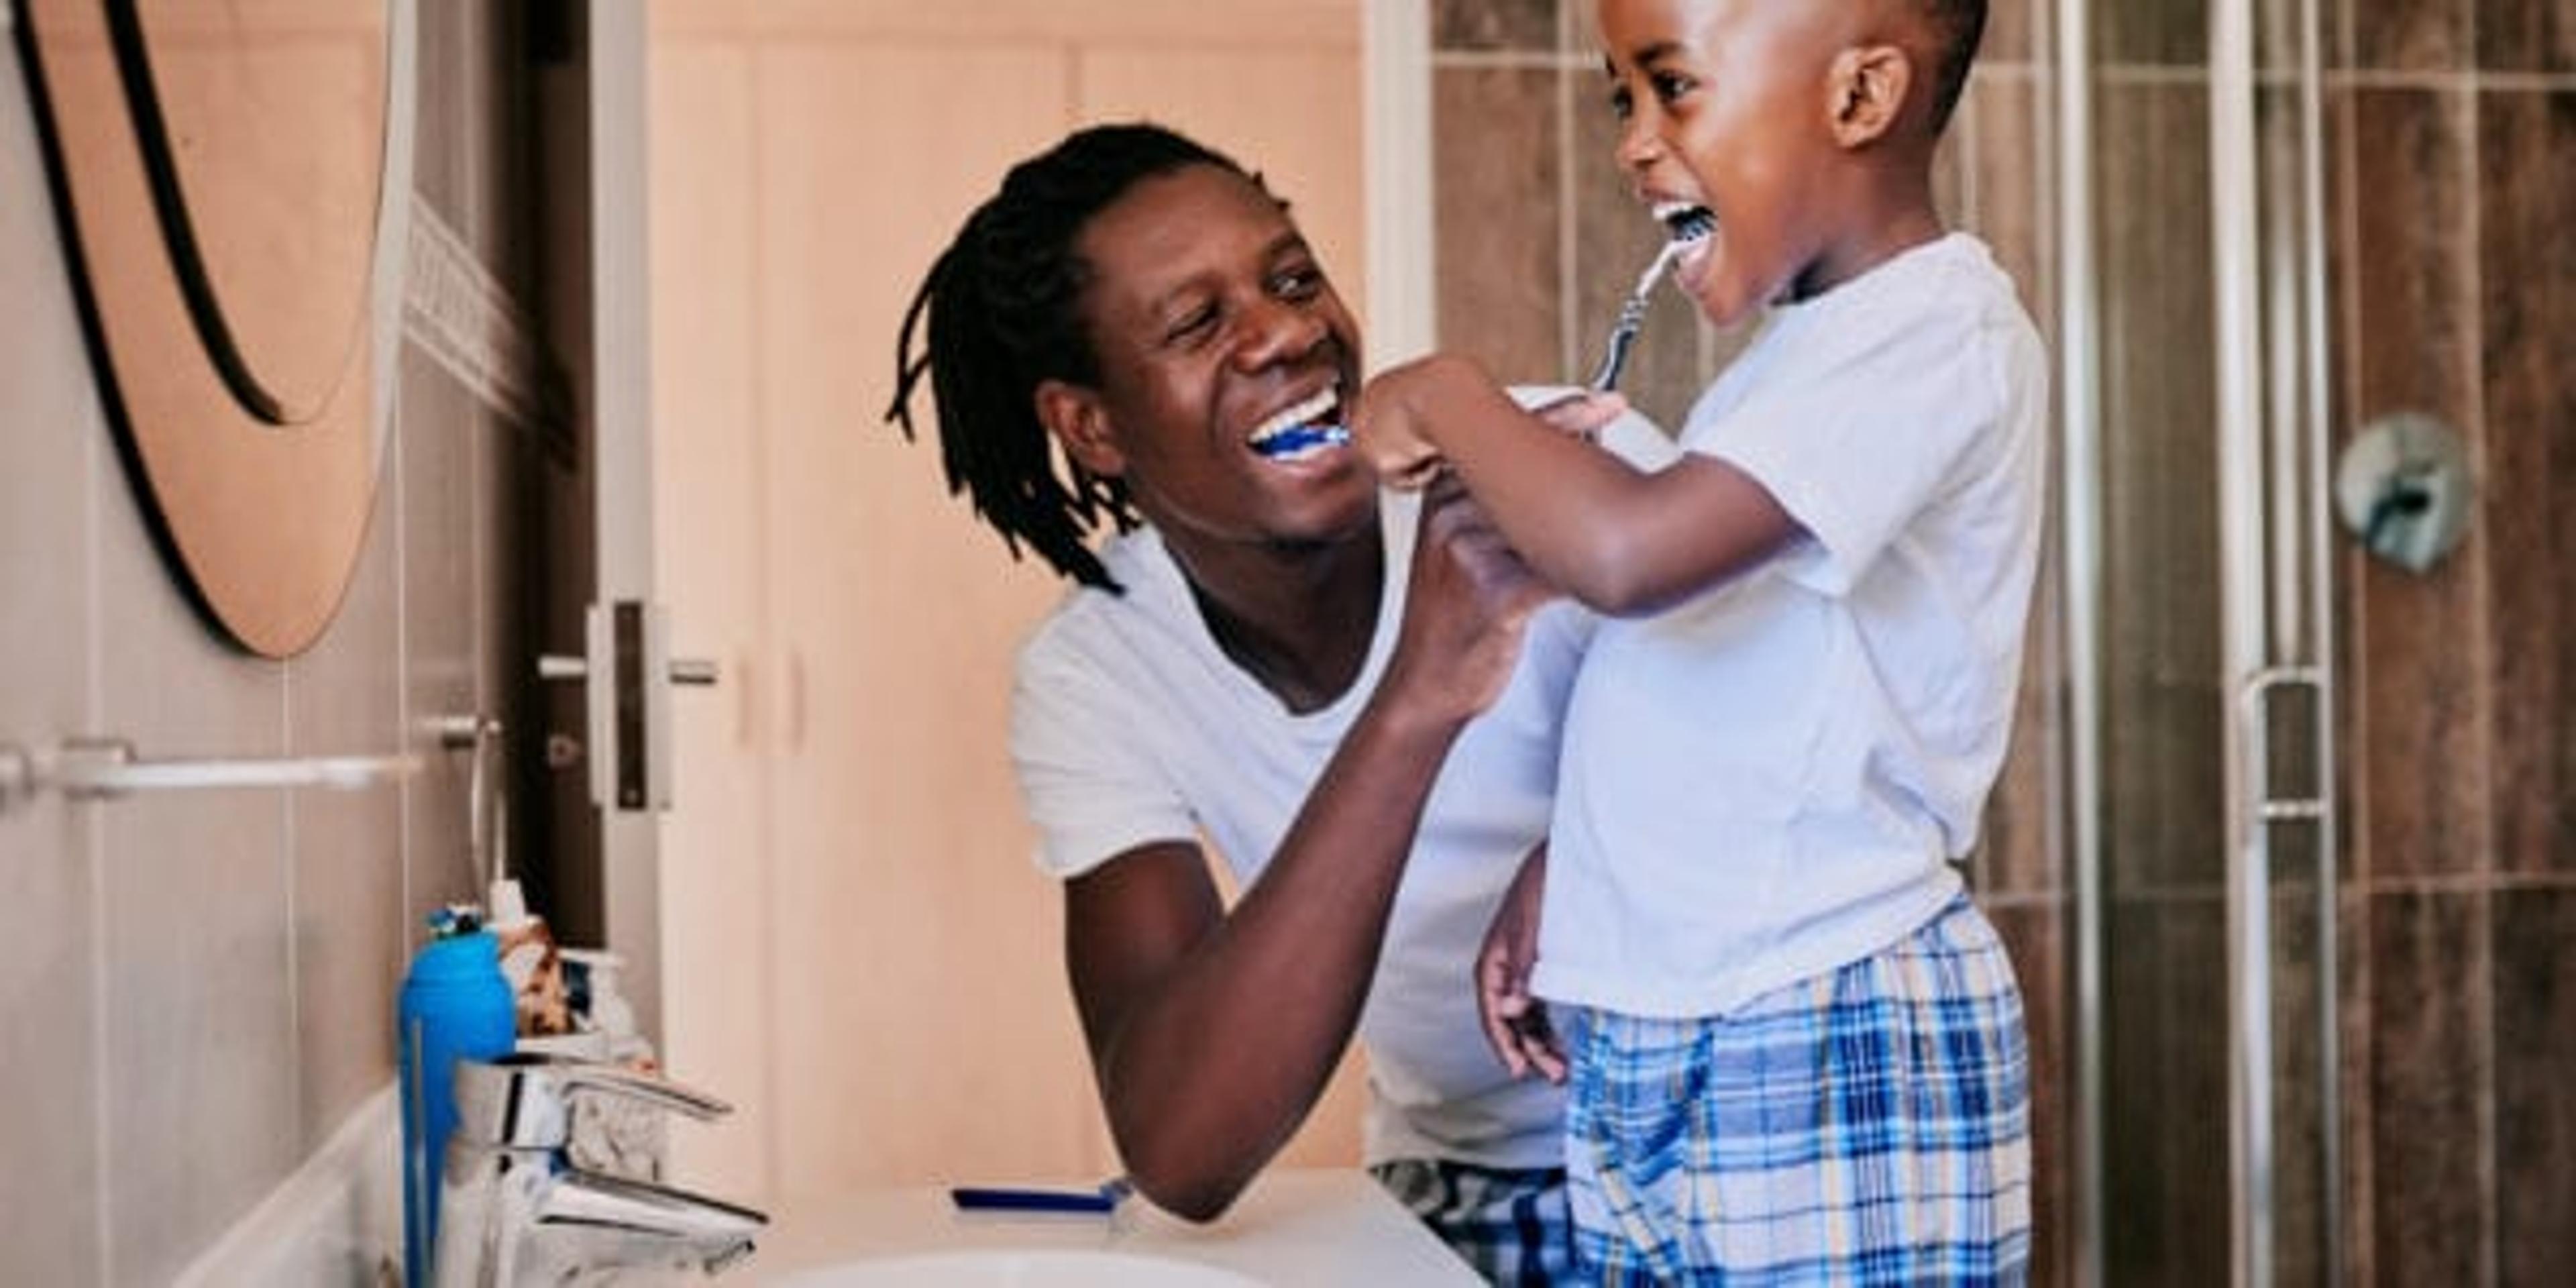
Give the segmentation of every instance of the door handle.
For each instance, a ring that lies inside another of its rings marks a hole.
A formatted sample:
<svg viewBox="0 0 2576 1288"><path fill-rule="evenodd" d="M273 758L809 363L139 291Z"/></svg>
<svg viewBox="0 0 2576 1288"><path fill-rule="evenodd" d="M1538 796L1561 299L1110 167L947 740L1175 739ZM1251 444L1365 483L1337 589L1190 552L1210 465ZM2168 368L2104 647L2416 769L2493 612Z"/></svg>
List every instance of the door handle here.
<svg viewBox="0 0 2576 1288"><path fill-rule="evenodd" d="M545 654L536 659L539 678L551 682L578 682L585 685L591 795L600 810L666 810L672 802L669 690L674 686L711 687L719 681L719 664L707 658L669 658L666 645L667 615L660 606L634 600L591 605L585 620L585 653L578 655ZM594 675L609 677L608 684L591 684Z"/></svg>

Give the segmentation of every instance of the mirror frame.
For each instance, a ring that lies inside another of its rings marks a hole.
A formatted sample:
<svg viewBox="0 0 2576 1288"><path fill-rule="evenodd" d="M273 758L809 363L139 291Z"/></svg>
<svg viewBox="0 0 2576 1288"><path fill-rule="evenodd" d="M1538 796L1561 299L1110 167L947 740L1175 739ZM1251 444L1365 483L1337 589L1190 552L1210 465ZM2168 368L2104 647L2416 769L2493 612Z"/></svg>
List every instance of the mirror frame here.
<svg viewBox="0 0 2576 1288"><path fill-rule="evenodd" d="M173 245L154 171L154 150L167 157L167 140L143 141L158 115L136 107L151 100L150 67L116 32L140 30L133 0L23 0L19 29L60 224L81 297L82 320L104 404L152 530L195 606L228 637L255 654L283 659L308 649L335 616L365 540L394 405L407 255L416 92L417 0L384 0L387 38L384 130L365 308L328 399L292 424L280 424L246 400L199 328L213 289L193 257Z"/></svg>

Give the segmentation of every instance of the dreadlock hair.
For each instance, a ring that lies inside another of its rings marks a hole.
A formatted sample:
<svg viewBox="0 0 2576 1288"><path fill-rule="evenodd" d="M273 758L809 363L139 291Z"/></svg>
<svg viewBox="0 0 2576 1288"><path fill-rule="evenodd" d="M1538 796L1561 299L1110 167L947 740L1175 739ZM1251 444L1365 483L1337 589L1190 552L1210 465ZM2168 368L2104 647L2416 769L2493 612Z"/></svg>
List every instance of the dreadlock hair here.
<svg viewBox="0 0 2576 1288"><path fill-rule="evenodd" d="M1980 44L1988 7L1985 0L1919 0L1922 14L1935 46L1931 133L1937 137L1944 130L1963 91Z"/></svg>
<svg viewBox="0 0 2576 1288"><path fill-rule="evenodd" d="M1024 542L1060 574L1084 585L1120 592L1084 539L1106 518L1122 533L1139 523L1120 480L1095 476L1068 458L1059 471L1054 445L1036 413L1034 391L1046 379L1096 385L1099 363L1078 306L1092 273L1074 245L1092 219L1144 179L1207 164L1259 181L1229 158L1168 129L1145 122L1089 126L1011 168L998 192L975 210L929 271L906 313L898 336L896 393L884 419L915 438L913 401L927 374L934 400L948 491L968 494L975 514L1000 534L1016 559Z"/></svg>

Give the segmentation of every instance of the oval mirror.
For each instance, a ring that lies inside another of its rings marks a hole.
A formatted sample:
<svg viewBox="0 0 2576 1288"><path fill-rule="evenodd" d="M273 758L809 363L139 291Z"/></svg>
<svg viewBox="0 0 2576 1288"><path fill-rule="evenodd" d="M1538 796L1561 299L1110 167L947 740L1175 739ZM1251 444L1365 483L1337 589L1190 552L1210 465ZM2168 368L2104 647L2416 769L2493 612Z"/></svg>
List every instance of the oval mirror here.
<svg viewBox="0 0 2576 1288"><path fill-rule="evenodd" d="M280 658L308 648L335 613L365 534L391 401L409 187L413 0L26 0L52 168L78 260L104 392L161 539L200 608L245 648Z"/></svg>

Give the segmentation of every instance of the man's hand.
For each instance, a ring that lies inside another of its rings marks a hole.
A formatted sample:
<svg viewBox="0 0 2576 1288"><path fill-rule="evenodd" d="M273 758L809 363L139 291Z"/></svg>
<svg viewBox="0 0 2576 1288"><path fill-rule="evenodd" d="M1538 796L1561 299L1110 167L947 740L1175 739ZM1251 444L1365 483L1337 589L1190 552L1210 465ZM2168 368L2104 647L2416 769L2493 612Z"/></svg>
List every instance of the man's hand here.
<svg viewBox="0 0 2576 1288"><path fill-rule="evenodd" d="M1519 1079L1535 1071L1552 1083L1563 1084L1568 1072L1562 1047L1549 1021L1546 1005L1528 993L1528 980L1536 959L1547 850L1543 844L1527 857L1498 908L1476 958L1476 988L1480 1015L1489 1043L1512 1076Z"/></svg>
<svg viewBox="0 0 2576 1288"><path fill-rule="evenodd" d="M1455 478L1441 474L1425 486L1401 634L1381 695L1429 701L1432 709L1456 717L1481 713L1500 693L1516 667L1528 617L1558 593L1519 558Z"/></svg>

